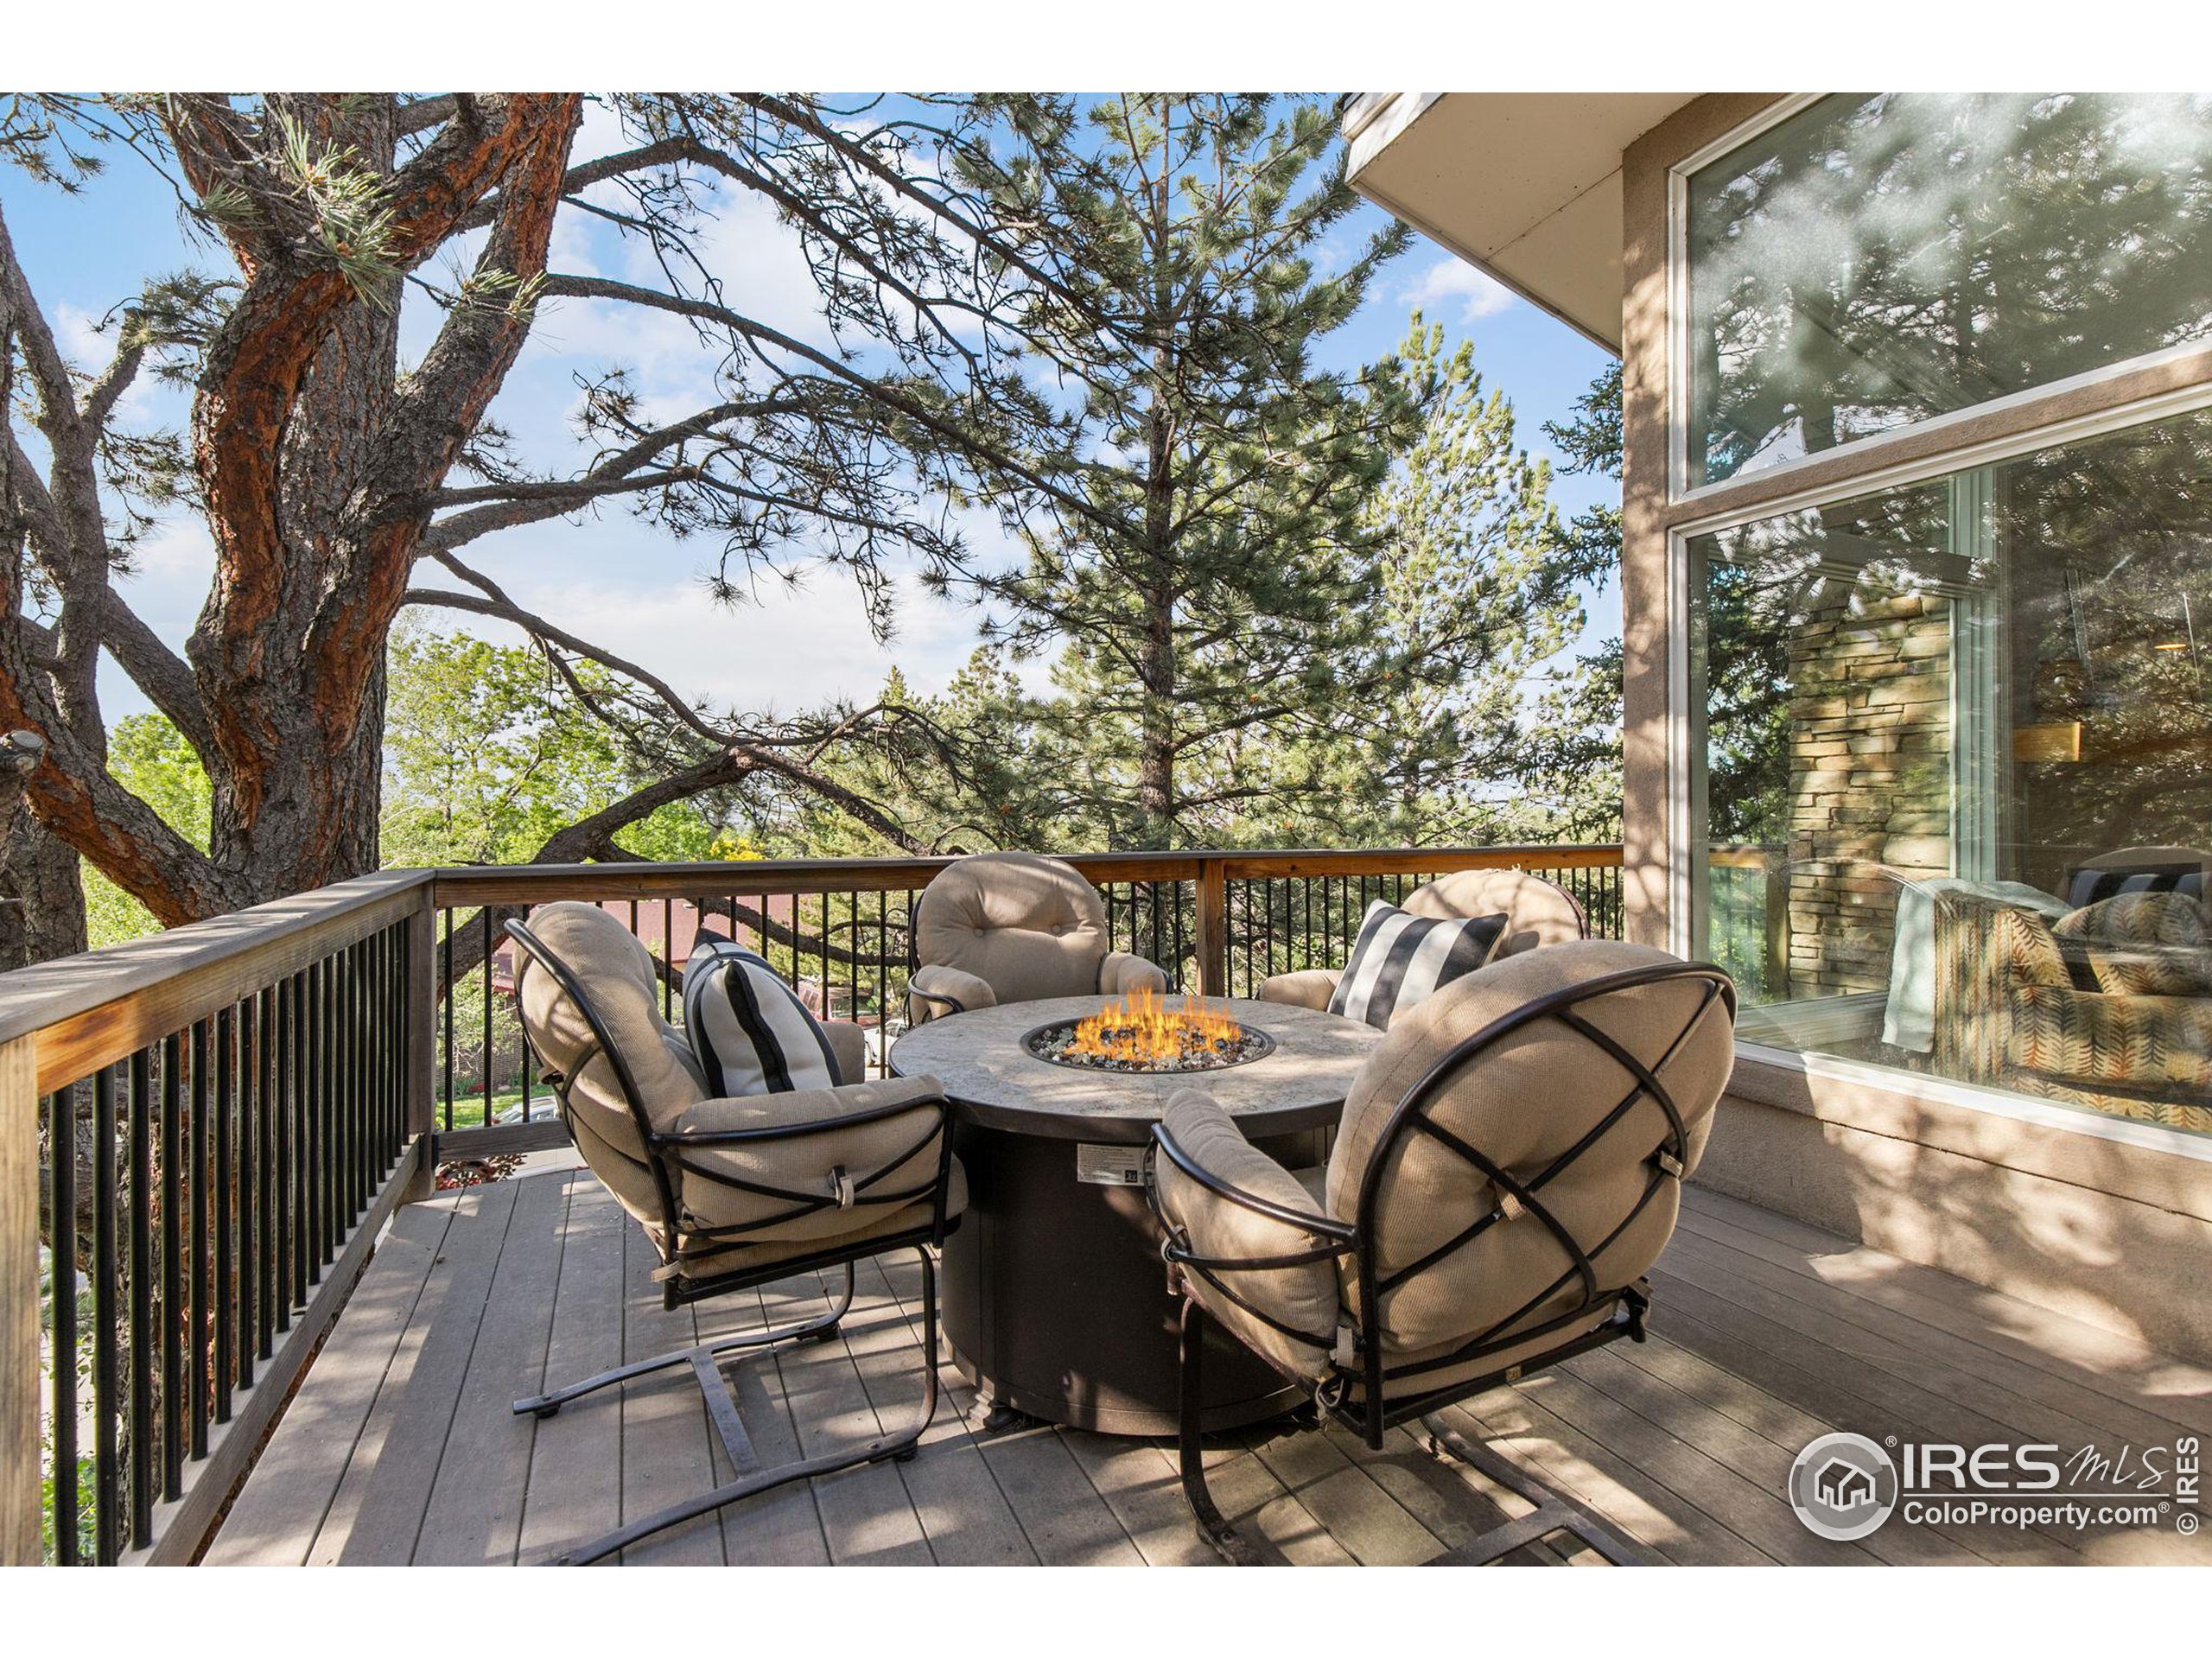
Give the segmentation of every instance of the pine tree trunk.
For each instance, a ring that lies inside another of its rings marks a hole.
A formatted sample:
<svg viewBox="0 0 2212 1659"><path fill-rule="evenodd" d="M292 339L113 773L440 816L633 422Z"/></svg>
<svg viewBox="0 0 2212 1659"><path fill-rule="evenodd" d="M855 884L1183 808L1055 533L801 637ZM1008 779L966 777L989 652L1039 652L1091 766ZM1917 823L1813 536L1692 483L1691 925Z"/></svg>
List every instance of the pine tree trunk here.
<svg viewBox="0 0 2212 1659"><path fill-rule="evenodd" d="M0 841L0 972L83 951L86 947L85 903L78 852L44 829L20 803L19 791L8 786L9 828Z"/></svg>
<svg viewBox="0 0 2212 1659"><path fill-rule="evenodd" d="M1138 661L1144 695L1139 740L1138 802L1141 814L1140 845L1149 849L1172 846L1175 830L1175 569L1168 537L1173 497L1168 423L1156 404L1149 425L1144 576L1140 593L1145 627Z"/></svg>

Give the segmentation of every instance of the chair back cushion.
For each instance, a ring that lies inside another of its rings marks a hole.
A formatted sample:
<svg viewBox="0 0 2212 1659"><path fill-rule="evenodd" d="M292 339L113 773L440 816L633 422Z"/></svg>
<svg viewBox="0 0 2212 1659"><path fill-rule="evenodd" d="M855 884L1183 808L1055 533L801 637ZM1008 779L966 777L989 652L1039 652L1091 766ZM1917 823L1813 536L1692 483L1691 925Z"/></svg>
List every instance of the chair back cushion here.
<svg viewBox="0 0 2212 1659"><path fill-rule="evenodd" d="M1109 948L1105 910L1095 887L1071 867L1056 860L1022 853L995 853L965 857L939 873L923 893L915 924L918 963L949 966L981 977L1001 1002L1093 994L1099 989L1100 965Z"/></svg>
<svg viewBox="0 0 2212 1659"><path fill-rule="evenodd" d="M2202 996L2212 993L2212 954L2203 906L2196 896L2185 891L2146 889L2122 892L2076 910L2057 921L2052 930L2070 967L2084 965L2088 982L2076 988L2124 995Z"/></svg>
<svg viewBox="0 0 2212 1659"><path fill-rule="evenodd" d="M640 1104L655 1129L669 1128L707 1093L688 1045L660 1016L658 988L652 957L617 918L592 905L563 901L534 911L526 924L534 938L575 977L638 1087ZM662 1207L648 1154L610 1057L601 1049L583 1012L550 975L518 944L515 946L516 989L524 1028L544 1067L564 1077L569 1121L579 1153L631 1213L654 1225L663 1224Z"/></svg>
<svg viewBox="0 0 2212 1659"><path fill-rule="evenodd" d="M738 1096L835 1087L840 1079L829 1039L815 1017L765 958L715 934L701 932L689 959L683 984L684 1029L709 1090L717 1096Z"/></svg>
<svg viewBox="0 0 2212 1659"><path fill-rule="evenodd" d="M1552 882L1516 869L1479 869L1450 873L1419 887L1406 896L1402 908L1418 917L1448 918L1504 914L1507 922L1493 957L1503 958L1543 946L1583 939L1587 925L1579 905L1565 890Z"/></svg>
<svg viewBox="0 0 2212 1659"><path fill-rule="evenodd" d="M2175 846L2141 846L2121 849L2091 859L2069 872L2063 897L2076 910L2121 894L2145 892L2180 892L2202 902L2207 897L2207 872L2212 869L2212 855L2194 848Z"/></svg>
<svg viewBox="0 0 2212 1659"><path fill-rule="evenodd" d="M1600 1293L1630 1285L1650 1267L1675 1225L1680 1185L1657 1161L1671 1131L1668 1115L1627 1065L1568 1021L1578 1019L1654 1072L1684 1124L1682 1176L1694 1170L1733 1060L1732 1016L1712 978L1686 976L1597 993L1510 1031L1446 1076L1428 1098L1427 1118L1530 1191L1524 1206L1436 1135L1389 1132L1402 1101L1454 1046L1548 995L1621 973L1675 963L1667 952L1618 942L1576 942L1508 958L1447 986L1394 1025L1354 1080L1328 1167L1324 1196L1332 1216L1358 1222L1362 1183L1376 1165L1376 1195L1368 1235L1382 1279L1434 1256L1379 1297L1380 1335L1386 1355L1425 1351L1529 1328L1577 1307L1585 1292L1572 1255L1544 1217L1565 1230L1591 1261ZM1354 1318L1361 1317L1351 1266L1344 1290Z"/></svg>
<svg viewBox="0 0 2212 1659"><path fill-rule="evenodd" d="M1452 920L1417 917L1379 899L1370 904L1328 1004L1328 1011L1387 1030L1395 1018L1422 1002L1442 986L1475 970L1491 959L1508 922L1503 912Z"/></svg>

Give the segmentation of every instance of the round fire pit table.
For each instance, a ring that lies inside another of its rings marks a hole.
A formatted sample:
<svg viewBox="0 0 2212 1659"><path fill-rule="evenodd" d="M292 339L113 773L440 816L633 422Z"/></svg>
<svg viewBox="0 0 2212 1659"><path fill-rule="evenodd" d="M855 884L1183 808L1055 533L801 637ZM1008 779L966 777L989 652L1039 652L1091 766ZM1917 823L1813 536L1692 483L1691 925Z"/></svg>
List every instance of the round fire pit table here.
<svg viewBox="0 0 2212 1659"><path fill-rule="evenodd" d="M1105 1433L1154 1436L1175 1433L1179 1306L1170 1296L1142 1183L1142 1153L1170 1096L1183 1086L1201 1088L1237 1119L1246 1135L1292 1168L1321 1162L1354 1075L1383 1033L1365 1024L1322 1012L1256 1001L1208 999L1204 1005L1272 1039L1262 1054L1230 1066L1177 1074L1074 1068L1039 1057L1027 1039L1040 1029L1100 1011L1100 997L1014 1003L943 1017L900 1035L889 1055L894 1074L936 1076L955 1104L956 1147L968 1175L969 1211L944 1249L943 1319L956 1363L988 1405ZM1205 1366L1207 1430L1225 1430L1282 1414L1303 1395L1241 1347L1217 1338Z"/></svg>

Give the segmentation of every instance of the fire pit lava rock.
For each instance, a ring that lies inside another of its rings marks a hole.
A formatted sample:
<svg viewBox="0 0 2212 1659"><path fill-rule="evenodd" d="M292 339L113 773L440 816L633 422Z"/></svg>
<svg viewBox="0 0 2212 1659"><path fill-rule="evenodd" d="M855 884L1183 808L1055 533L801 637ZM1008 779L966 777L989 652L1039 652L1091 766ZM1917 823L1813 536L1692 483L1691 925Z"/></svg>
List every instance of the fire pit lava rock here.
<svg viewBox="0 0 2212 1659"><path fill-rule="evenodd" d="M1071 1068L1127 1074L1171 1075L1213 1071L1259 1060L1274 1050L1273 1038L1194 997L1184 998L1177 1007L1151 992L1142 992L1084 1017L1050 1023L1029 1032L1022 1039L1027 1051L1041 1060Z"/></svg>

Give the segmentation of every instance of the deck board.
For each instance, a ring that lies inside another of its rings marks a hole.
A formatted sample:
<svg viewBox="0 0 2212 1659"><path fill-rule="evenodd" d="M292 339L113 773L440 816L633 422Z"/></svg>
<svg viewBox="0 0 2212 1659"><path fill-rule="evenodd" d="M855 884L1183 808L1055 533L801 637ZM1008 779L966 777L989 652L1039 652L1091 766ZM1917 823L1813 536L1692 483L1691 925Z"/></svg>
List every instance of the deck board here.
<svg viewBox="0 0 2212 1659"><path fill-rule="evenodd" d="M1675 1240L1654 1273L1653 1339L1596 1351L1450 1408L1445 1417L1664 1560L1713 1563L2212 1560L2201 1539L1891 1526L1857 1546L1821 1541L1797 1523L1781 1491L1796 1449L1832 1427L1923 1438L2142 1443L2212 1427L2212 1375L2116 1334L1903 1262L1735 1200L1692 1189ZM674 1312L663 1308L643 1233L586 1172L555 1170L405 1207L396 1218L207 1554L210 1562L536 1562L732 1477L704 1406L683 1368L577 1401L543 1421L512 1415L512 1398L676 1347L790 1325L827 1310L842 1276L814 1274ZM940 1408L914 1460L849 1470L697 1518L630 1550L626 1560L672 1563L1212 1564L1184 1510L1172 1445L1032 1425L986 1433L947 1349L939 1356ZM1292 1562L1409 1564L1435 1559L1528 1508L1526 1498L1426 1451L1411 1425L1372 1450L1337 1427L1319 1434L1258 1427L1208 1443L1209 1480L1223 1510ZM854 1446L908 1424L922 1397L921 1268L911 1255L860 1265L853 1306L830 1341L727 1352L721 1360L764 1465ZM1592 1553L1556 1536L1513 1559L1590 1561Z"/></svg>

